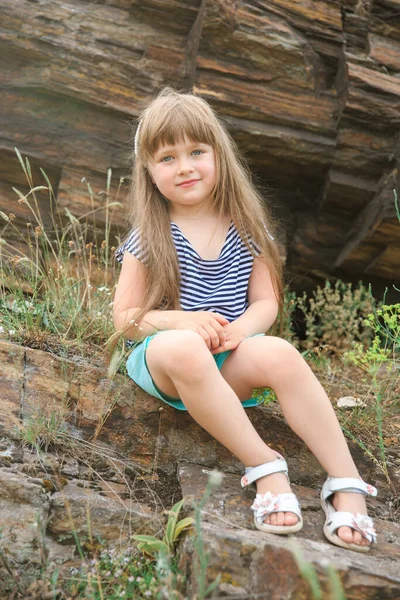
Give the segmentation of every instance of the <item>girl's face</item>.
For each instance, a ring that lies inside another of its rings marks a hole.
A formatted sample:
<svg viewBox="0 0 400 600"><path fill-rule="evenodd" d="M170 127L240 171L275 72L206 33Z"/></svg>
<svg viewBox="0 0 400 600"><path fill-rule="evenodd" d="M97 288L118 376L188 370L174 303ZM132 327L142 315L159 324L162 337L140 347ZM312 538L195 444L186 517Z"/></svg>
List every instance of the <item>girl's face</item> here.
<svg viewBox="0 0 400 600"><path fill-rule="evenodd" d="M163 145L159 147L148 166L151 178L163 196L171 203L169 214L185 216L193 215L203 208L209 208L213 190L216 182L216 169L214 149L209 145L202 143L195 143L185 137L183 141L170 145Z"/></svg>

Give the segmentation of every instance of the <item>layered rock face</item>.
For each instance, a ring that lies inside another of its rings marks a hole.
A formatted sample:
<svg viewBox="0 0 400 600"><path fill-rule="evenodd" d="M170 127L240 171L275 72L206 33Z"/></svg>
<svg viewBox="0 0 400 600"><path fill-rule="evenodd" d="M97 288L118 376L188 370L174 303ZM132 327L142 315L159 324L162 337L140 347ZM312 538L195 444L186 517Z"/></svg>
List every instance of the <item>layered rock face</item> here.
<svg viewBox="0 0 400 600"><path fill-rule="evenodd" d="M399 1L393 0L288 1L176 0L2 0L0 8L0 84L2 91L0 110L0 211L13 213L22 225L28 217L25 205L18 205L12 186L27 190L13 147L30 159L36 185L45 183L38 168L43 167L52 182L59 207L79 216L102 204L107 169L112 168L116 188L120 176L128 176L132 138L130 124L161 86L170 85L199 92L218 110L268 196L281 226L281 239L296 288L330 275L388 284L397 280L400 257L400 227L396 218L393 189L398 188L400 68L400 40ZM84 175L91 183L94 193L93 202L81 180ZM114 223L123 226L123 209L115 210ZM47 199L38 195L38 202L47 213ZM105 220L104 211L99 210L97 224Z"/></svg>

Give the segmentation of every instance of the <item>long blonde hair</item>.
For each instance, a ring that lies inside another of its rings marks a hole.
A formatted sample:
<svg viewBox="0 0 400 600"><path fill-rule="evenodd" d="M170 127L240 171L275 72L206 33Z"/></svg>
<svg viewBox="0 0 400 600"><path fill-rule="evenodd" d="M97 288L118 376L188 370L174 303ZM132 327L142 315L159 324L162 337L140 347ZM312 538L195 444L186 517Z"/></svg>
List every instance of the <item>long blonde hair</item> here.
<svg viewBox="0 0 400 600"><path fill-rule="evenodd" d="M243 241L254 255L254 250L248 241L249 237L258 246L269 267L276 295L282 308L282 268L277 245L267 233L265 227L271 235L275 236L273 223L260 195L252 183L250 171L240 155L236 145L209 104L202 98L190 93L182 93L165 87L142 113L139 119L140 126L135 139L136 150L133 154L132 182L129 194L129 212L131 227L139 231L141 246L146 255L145 264L147 268L146 301L135 318L137 323L150 310L157 308L176 310L180 308L180 274L178 260L171 234L168 203L152 182L147 165L160 145L177 143L186 137L195 142L211 145L215 151L217 176L213 196L213 207L220 218L228 215L234 223Z"/></svg>

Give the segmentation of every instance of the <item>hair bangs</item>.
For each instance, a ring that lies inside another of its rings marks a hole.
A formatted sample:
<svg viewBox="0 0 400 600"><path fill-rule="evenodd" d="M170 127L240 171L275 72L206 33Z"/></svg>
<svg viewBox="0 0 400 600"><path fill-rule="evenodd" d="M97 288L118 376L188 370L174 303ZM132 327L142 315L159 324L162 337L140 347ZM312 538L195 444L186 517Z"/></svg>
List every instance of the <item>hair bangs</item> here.
<svg viewBox="0 0 400 600"><path fill-rule="evenodd" d="M152 111L145 117L141 134L140 152L145 160L152 158L161 145L172 145L181 142L186 138L193 142L204 143L215 147L217 138L216 131L216 124L214 116L211 112L200 110L195 97L189 97L188 103L163 102L158 106L154 106ZM168 98L166 100L174 100Z"/></svg>

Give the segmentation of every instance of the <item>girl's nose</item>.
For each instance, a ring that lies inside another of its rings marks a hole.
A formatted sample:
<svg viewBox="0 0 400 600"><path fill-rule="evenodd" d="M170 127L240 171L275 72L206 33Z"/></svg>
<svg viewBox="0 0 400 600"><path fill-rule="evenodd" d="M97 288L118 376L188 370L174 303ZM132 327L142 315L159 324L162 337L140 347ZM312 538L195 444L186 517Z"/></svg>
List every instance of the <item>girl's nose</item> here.
<svg viewBox="0 0 400 600"><path fill-rule="evenodd" d="M193 166L189 158L184 157L184 158L179 159L178 166L178 171L179 173L190 172L194 170Z"/></svg>

